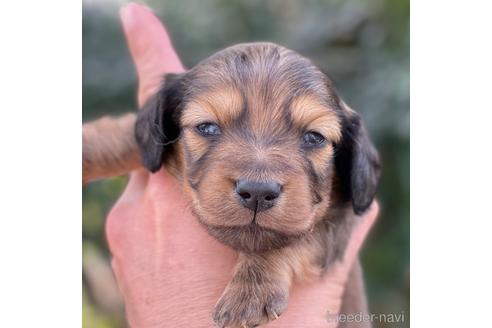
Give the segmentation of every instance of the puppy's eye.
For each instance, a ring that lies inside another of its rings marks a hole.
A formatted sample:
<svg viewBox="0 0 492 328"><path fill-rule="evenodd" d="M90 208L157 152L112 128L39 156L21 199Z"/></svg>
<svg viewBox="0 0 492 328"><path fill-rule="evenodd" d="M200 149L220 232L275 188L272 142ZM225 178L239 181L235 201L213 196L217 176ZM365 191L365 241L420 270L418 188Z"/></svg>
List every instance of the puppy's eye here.
<svg viewBox="0 0 492 328"><path fill-rule="evenodd" d="M318 133L313 131L308 131L310 132L306 132L303 137L304 144L307 146L318 146L323 144L326 140L322 135Z"/></svg>
<svg viewBox="0 0 492 328"><path fill-rule="evenodd" d="M198 125L197 124L196 128L199 133L204 136L213 136L220 135L221 133L220 127L216 124L212 123L203 123Z"/></svg>

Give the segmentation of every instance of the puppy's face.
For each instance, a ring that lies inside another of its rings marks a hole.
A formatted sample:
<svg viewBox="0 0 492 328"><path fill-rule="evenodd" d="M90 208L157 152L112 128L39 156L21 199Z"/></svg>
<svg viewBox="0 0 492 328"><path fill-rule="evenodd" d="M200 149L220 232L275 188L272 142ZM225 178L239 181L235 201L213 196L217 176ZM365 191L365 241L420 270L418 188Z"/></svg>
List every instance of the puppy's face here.
<svg viewBox="0 0 492 328"><path fill-rule="evenodd" d="M329 209L334 196L338 200L353 198L352 187L344 188L344 184L353 184L351 172L355 157L354 148L349 139L355 142L361 132L357 115L343 105L327 77L306 59L291 51L272 44L250 44L231 47L211 57L183 75L167 80L163 89L140 113L136 131L145 164L152 171L157 170L165 160L172 156L178 164L185 191L191 199L193 210L207 230L222 242L242 251L259 252L284 246L310 231ZM353 205L366 208L375 190L368 190L361 204ZM371 166L371 158L366 158L362 166ZM333 187L337 182L340 186L337 190ZM372 177L363 177L365 183ZM337 170L337 165L347 167Z"/></svg>

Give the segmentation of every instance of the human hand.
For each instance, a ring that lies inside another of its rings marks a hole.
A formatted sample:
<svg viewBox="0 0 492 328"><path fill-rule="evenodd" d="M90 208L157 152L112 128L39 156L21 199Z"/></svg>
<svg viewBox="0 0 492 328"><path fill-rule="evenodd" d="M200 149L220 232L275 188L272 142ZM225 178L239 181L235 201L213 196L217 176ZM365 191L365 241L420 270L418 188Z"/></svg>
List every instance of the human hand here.
<svg viewBox="0 0 492 328"><path fill-rule="evenodd" d="M125 301L127 319L132 327L213 327L212 314L215 305L231 277L237 254L208 235L192 214L181 192L177 181L163 169L151 175L144 171L133 172L125 191L107 217L106 230L108 242L112 255L112 266ZM377 204L373 204L355 228L343 261L336 263L320 281L294 286L290 297L288 308L278 320L270 323L266 327L328 327L336 324L327 322L326 313L338 313L340 307L346 280L359 249L378 212ZM140 105L158 89L164 73L181 73L184 69L171 44L165 29L149 9L138 4L130 4L122 8L120 15L130 51L136 66L139 82L138 98Z"/></svg>

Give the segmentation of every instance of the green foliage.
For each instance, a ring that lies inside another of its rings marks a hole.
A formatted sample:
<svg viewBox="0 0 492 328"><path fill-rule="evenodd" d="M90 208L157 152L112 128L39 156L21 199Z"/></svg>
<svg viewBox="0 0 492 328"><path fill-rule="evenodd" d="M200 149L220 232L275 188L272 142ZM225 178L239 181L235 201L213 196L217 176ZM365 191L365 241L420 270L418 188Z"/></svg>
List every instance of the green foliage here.
<svg viewBox="0 0 492 328"><path fill-rule="evenodd" d="M402 326L408 326L409 310L409 70L409 2L405 0L306 0L235 0L174 0L158 1L145 1L166 24L177 50L186 66L190 67L217 50L239 42L260 41L273 41L295 50L308 57L329 73L347 103L362 114L383 159L383 177L378 196L381 204L381 215L362 253L371 308L373 313L405 312L406 320ZM83 0L83 119L88 120L102 115L127 112L136 108L136 78L118 19L118 7L114 2ZM108 256L104 233L104 219L125 184L124 177L93 184L85 188L83 194L83 242L95 246L104 256ZM84 327L116 327L121 325L121 319L111 322L94 301L84 296Z"/></svg>

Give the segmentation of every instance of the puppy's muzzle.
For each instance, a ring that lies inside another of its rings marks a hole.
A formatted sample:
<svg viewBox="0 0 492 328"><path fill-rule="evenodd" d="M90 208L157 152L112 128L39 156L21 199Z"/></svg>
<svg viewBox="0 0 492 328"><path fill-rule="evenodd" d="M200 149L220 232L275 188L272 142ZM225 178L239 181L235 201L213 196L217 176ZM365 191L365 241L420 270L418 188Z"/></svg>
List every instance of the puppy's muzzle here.
<svg viewBox="0 0 492 328"><path fill-rule="evenodd" d="M267 182L262 182L247 180L240 180L236 182L236 190L240 203L245 207L253 211L258 212L264 211L274 206L282 192L282 186L278 183L273 181Z"/></svg>

